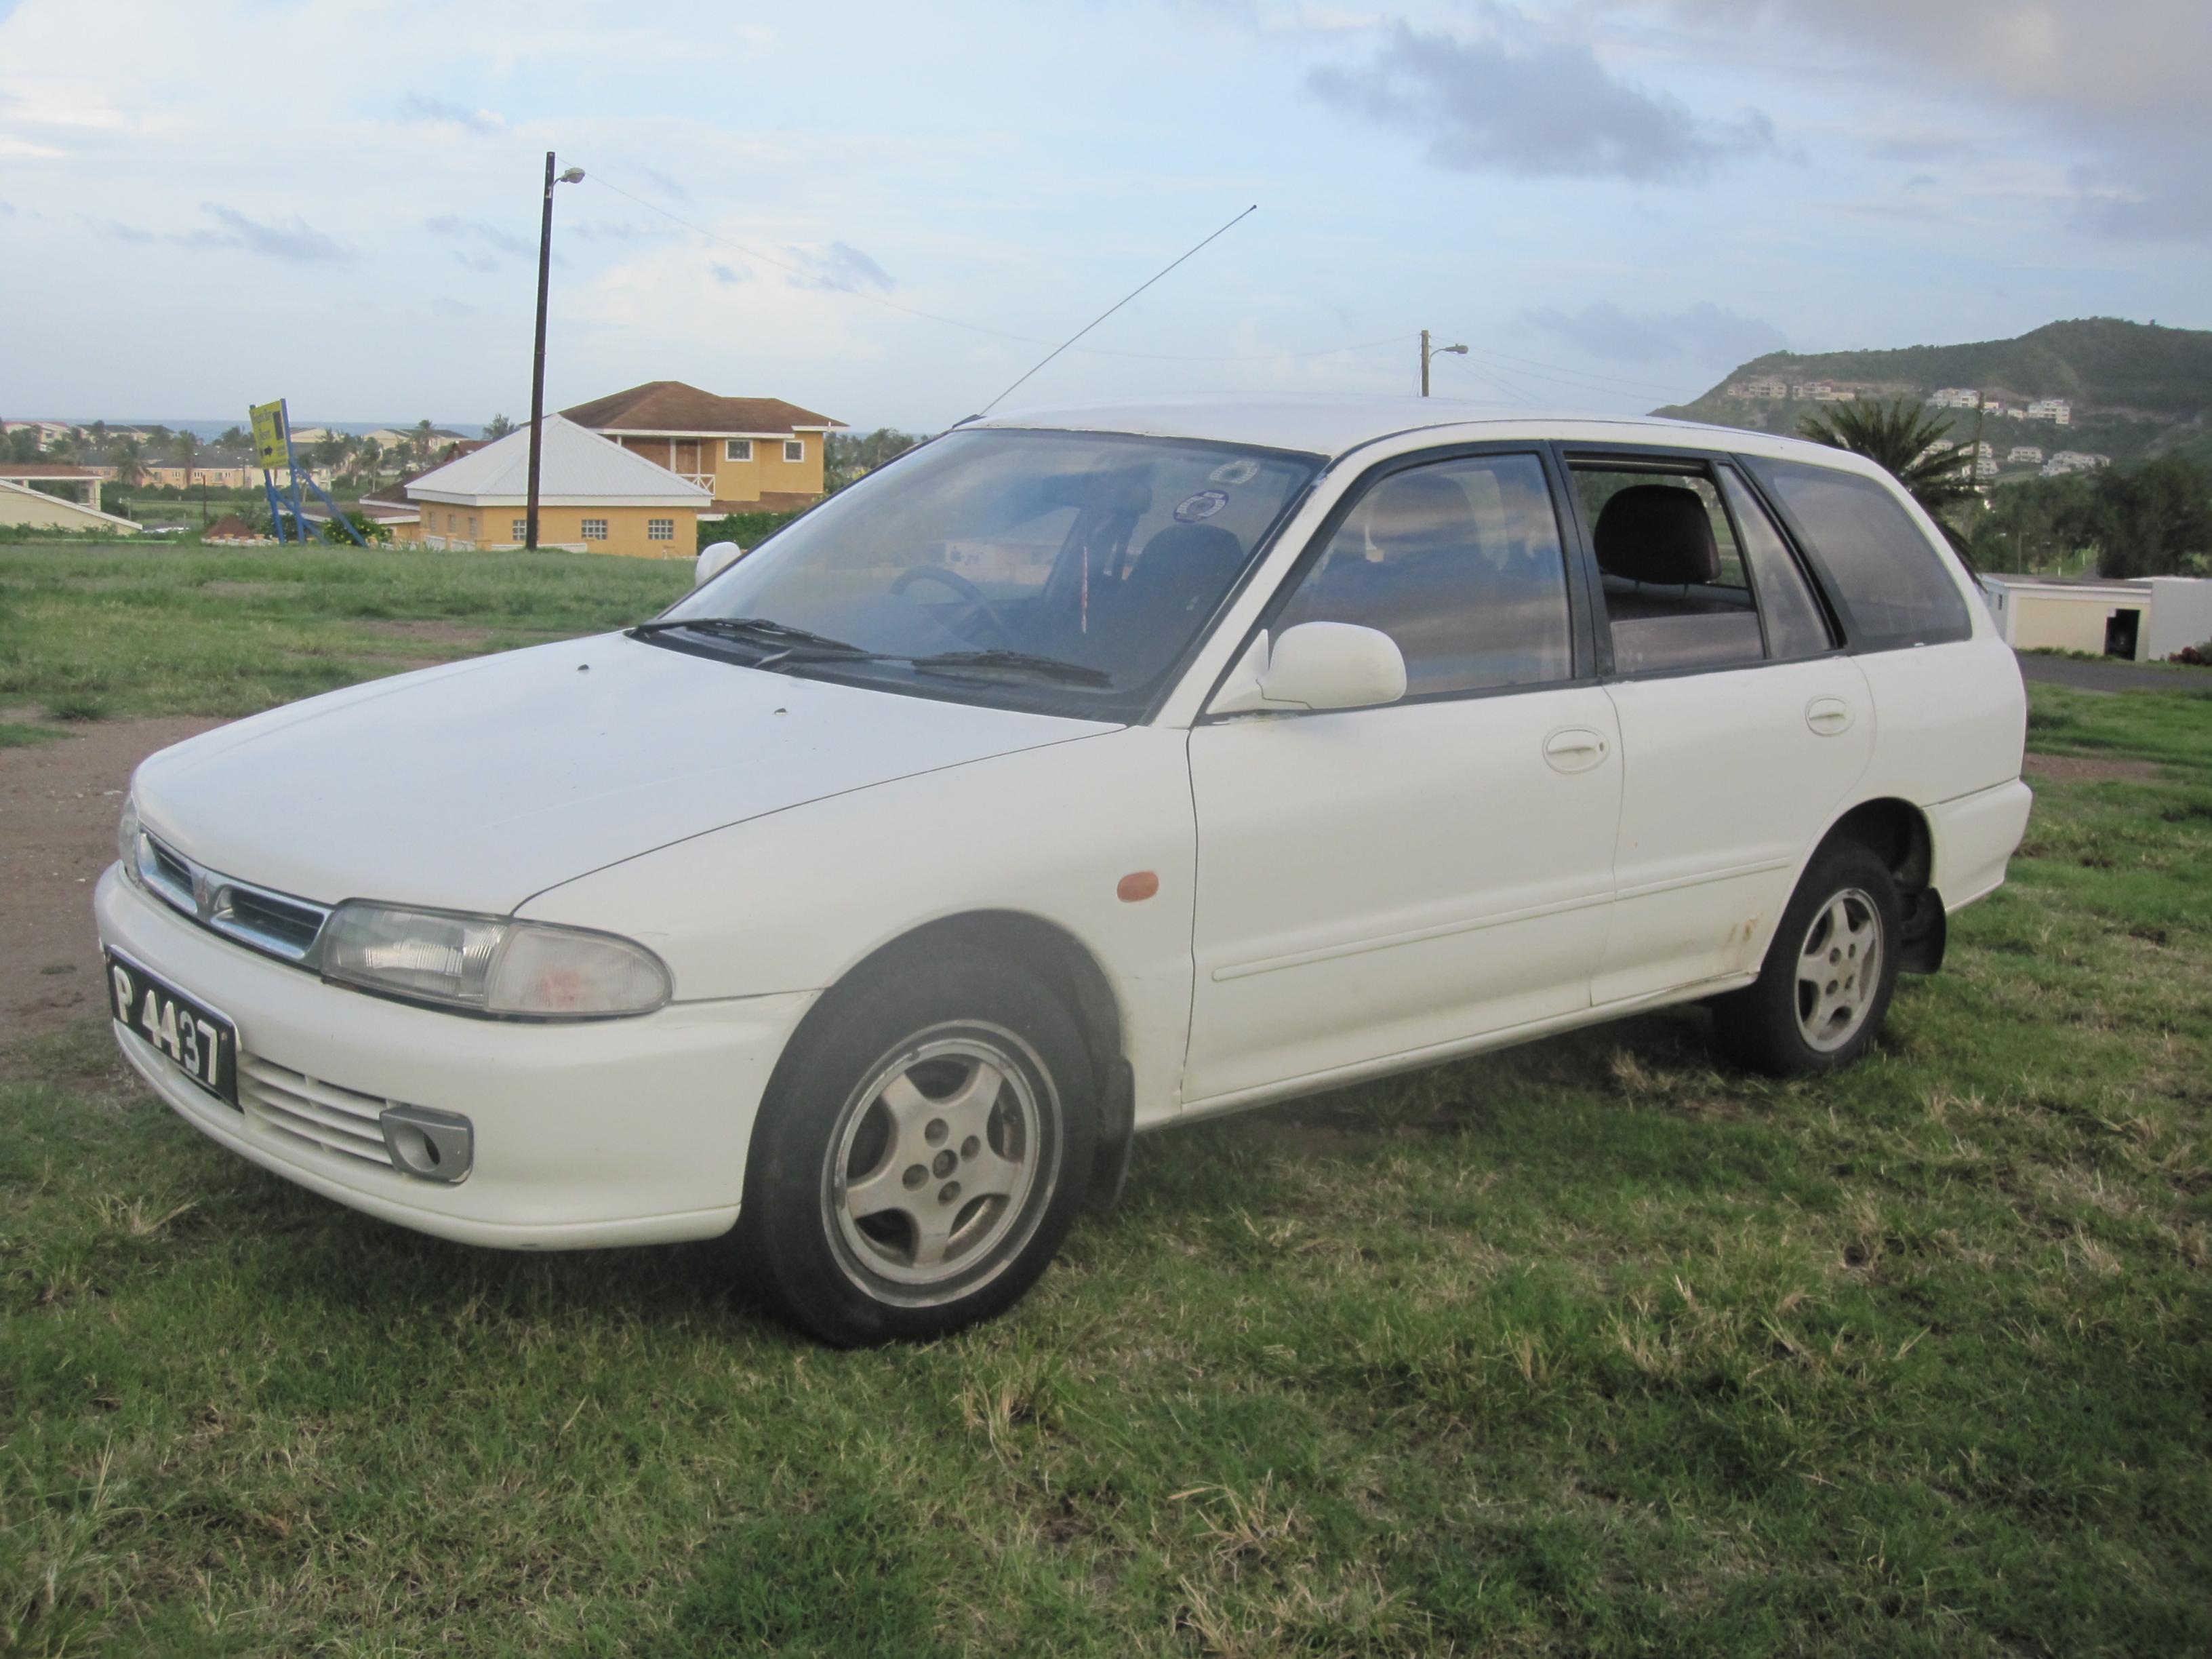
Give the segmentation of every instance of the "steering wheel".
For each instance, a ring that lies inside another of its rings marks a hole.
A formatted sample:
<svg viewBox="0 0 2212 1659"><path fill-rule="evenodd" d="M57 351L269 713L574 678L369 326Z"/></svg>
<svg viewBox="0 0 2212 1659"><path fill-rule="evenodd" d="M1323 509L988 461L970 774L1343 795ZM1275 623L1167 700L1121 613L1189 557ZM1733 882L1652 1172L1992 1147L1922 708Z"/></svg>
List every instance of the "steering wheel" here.
<svg viewBox="0 0 2212 1659"><path fill-rule="evenodd" d="M1018 648L1015 636L981 590L967 578L946 568L933 565L916 565L905 570L889 585L890 593L904 594L913 585L923 580L933 580L948 588L967 603L972 614L979 614L987 620L1007 648Z"/></svg>

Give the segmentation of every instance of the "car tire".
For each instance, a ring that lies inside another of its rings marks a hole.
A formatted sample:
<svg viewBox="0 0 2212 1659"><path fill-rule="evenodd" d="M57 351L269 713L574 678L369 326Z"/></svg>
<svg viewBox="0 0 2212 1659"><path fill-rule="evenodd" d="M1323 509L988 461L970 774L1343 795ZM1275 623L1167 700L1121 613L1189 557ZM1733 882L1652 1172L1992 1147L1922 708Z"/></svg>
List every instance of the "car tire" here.
<svg viewBox="0 0 2212 1659"><path fill-rule="evenodd" d="M836 1346L939 1337L1003 1312L1044 1272L1082 1206L1097 1131L1097 1086L1091 1056L1073 1017L1047 988L1012 964L969 947L899 953L831 990L793 1039L766 1091L753 1133L737 1239L763 1293L782 1316Z"/></svg>
<svg viewBox="0 0 2212 1659"><path fill-rule="evenodd" d="M1712 1000L1717 1043L1729 1059L1747 1069L1781 1078L1837 1071L1857 1060L1876 1039L1893 994L1902 941L1901 906L1893 877L1883 860L1863 844L1846 840L1817 853L1782 915L1757 981Z"/></svg>

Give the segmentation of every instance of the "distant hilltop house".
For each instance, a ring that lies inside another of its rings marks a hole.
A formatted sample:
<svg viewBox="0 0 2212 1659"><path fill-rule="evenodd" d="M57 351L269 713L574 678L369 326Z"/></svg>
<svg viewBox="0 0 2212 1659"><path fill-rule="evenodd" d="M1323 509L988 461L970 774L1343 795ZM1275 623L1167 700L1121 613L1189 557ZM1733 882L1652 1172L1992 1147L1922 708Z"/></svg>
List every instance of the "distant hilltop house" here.
<svg viewBox="0 0 2212 1659"><path fill-rule="evenodd" d="M2020 445L2010 447L2006 459L2008 465L2039 465L2045 460L2045 451L2039 446Z"/></svg>
<svg viewBox="0 0 2212 1659"><path fill-rule="evenodd" d="M773 398L717 396L678 381L653 381L565 410L562 416L706 491L714 512L792 510L811 505L823 495L826 438L830 431L847 429L843 422Z"/></svg>
<svg viewBox="0 0 2212 1659"><path fill-rule="evenodd" d="M2069 399L2052 398L2035 400L2027 404L2024 411L2024 417L2030 420L2048 420L2062 427L2070 425L2072 418L2072 406Z"/></svg>
<svg viewBox="0 0 2212 1659"><path fill-rule="evenodd" d="M1982 400L1980 392L1976 389L1948 387L1937 389L1928 400L1933 406L1944 408L1974 409L1980 407Z"/></svg>
<svg viewBox="0 0 2212 1659"><path fill-rule="evenodd" d="M654 558L693 558L697 551L697 519L713 502L708 489L557 414L545 418L541 449L539 546ZM526 545L529 428L526 426L362 501L363 513L389 527L397 541L453 550L510 550Z"/></svg>
<svg viewBox="0 0 2212 1659"><path fill-rule="evenodd" d="M1772 375L1750 376L1725 386L1726 395L1747 399L1766 400L1784 400L1790 396L1790 384L1784 378Z"/></svg>
<svg viewBox="0 0 2212 1659"><path fill-rule="evenodd" d="M416 428L376 428L362 435L364 441L374 440L381 448L388 450L401 443L416 443L424 435ZM428 435L434 447L464 441L464 434L434 427ZM295 431L291 434L295 441L319 441L324 434L323 429L312 428Z"/></svg>
<svg viewBox="0 0 2212 1659"><path fill-rule="evenodd" d="M1826 380L1814 380L1795 384L1790 388L1790 394L1796 400L1830 403L1855 401L1858 393L1855 388L1841 386Z"/></svg>
<svg viewBox="0 0 2212 1659"><path fill-rule="evenodd" d="M2040 476L2053 477L2100 470L2109 465L2110 458L2101 453L2061 450L2053 454L2040 468Z"/></svg>
<svg viewBox="0 0 2212 1659"><path fill-rule="evenodd" d="M258 489L263 482L258 466L223 464L209 465L167 463L142 463L139 471L142 481L149 484L175 488ZM328 489L333 475L328 467L301 465L300 472ZM289 485L289 472L276 473L280 486Z"/></svg>

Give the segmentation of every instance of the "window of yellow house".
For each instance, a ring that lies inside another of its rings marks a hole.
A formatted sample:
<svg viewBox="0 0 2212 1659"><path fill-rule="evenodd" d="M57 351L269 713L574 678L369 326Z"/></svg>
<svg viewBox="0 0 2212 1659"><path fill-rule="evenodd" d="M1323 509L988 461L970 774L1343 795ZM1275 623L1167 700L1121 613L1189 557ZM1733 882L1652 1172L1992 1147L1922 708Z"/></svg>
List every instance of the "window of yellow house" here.
<svg viewBox="0 0 2212 1659"><path fill-rule="evenodd" d="M805 458L805 444L803 440L789 440L783 444L783 456L786 462L790 463L802 462Z"/></svg>
<svg viewBox="0 0 2212 1659"><path fill-rule="evenodd" d="M753 441L749 439L731 439L726 441L725 452L726 459L736 462L750 462L753 460Z"/></svg>
<svg viewBox="0 0 2212 1659"><path fill-rule="evenodd" d="M594 518L586 517L581 521L581 537L587 541L605 541L609 536L609 520L604 518Z"/></svg>
<svg viewBox="0 0 2212 1659"><path fill-rule="evenodd" d="M520 543L527 539L527 521L526 518L518 518L512 520L511 526L511 539Z"/></svg>
<svg viewBox="0 0 2212 1659"><path fill-rule="evenodd" d="M647 539L653 541L672 542L674 538L674 522L672 519L655 518L647 520Z"/></svg>

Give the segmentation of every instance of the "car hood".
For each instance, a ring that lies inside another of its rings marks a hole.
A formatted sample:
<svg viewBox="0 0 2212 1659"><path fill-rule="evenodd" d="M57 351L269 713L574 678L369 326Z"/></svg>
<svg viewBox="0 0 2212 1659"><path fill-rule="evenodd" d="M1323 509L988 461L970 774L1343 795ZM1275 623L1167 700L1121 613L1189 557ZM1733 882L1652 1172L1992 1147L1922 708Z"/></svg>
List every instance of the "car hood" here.
<svg viewBox="0 0 2212 1659"><path fill-rule="evenodd" d="M374 682L246 719L156 753L140 767L133 787L144 824L191 858L223 874L325 903L356 897L503 913L550 886L689 836L878 783L1113 729L1103 725L864 690L752 670L613 635L511 652Z"/></svg>

